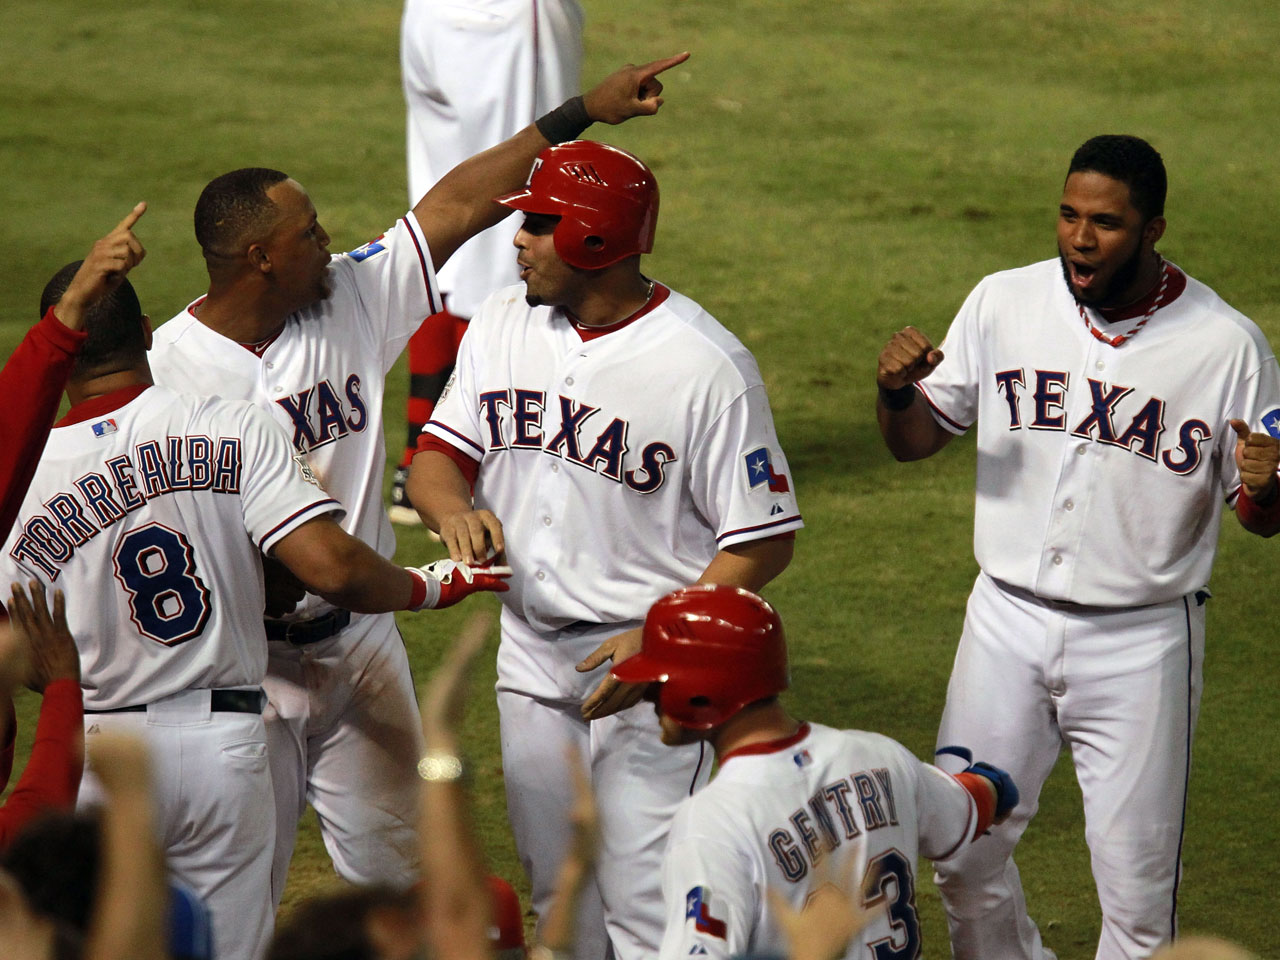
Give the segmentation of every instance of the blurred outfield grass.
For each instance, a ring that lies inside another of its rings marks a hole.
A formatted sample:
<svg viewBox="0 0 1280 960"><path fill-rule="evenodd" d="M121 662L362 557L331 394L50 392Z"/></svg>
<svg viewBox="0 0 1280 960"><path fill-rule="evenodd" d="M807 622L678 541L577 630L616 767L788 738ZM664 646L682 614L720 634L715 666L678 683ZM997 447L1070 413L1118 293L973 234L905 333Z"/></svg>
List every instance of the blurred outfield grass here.
<svg viewBox="0 0 1280 960"><path fill-rule="evenodd" d="M1150 138L1164 154L1172 180L1163 252L1215 288L1280 343L1280 275L1275 272L1280 23L1272 2L968 0L720 0L585 0L588 82L620 64L690 48L694 59L665 78L668 102L660 118L590 132L646 157L664 187L658 246L646 271L699 300L753 349L764 372L807 522L793 566L769 591L789 624L796 712L830 724L880 729L928 756L971 578L972 443L956 444L931 462L899 467L882 448L872 416L874 357L892 331L910 322L939 339L964 296L983 274L1052 255L1055 204L1070 151L1096 132L1132 132ZM41 286L56 267L82 253L140 198L152 205L138 230L150 253L133 280L158 323L205 289L189 219L199 189L214 175L245 164L282 167L308 187L337 249L349 249L382 231L406 206L396 0L142 0L120 9L69 0L5 0L0 15L0 346L10 350L32 320ZM1183 929L1219 932L1272 955L1280 790L1275 642L1276 546L1245 535L1226 523L1209 616L1209 650L1184 853ZM1018 857L1032 912L1061 960L1092 957L1098 924L1075 782L1065 761L1051 778ZM466 744L477 766L476 817L494 871L523 883L505 823L489 662L478 678ZM454 610L401 621L419 681L427 675L464 613ZM334 882L311 823L304 825L286 903ZM945 925L932 884L922 879L917 891L929 956L945 954ZM387 407L389 450L399 449L405 375L397 366ZM420 533L400 533L401 559L419 561L438 552ZM38 700L25 698L22 730L29 739Z"/></svg>

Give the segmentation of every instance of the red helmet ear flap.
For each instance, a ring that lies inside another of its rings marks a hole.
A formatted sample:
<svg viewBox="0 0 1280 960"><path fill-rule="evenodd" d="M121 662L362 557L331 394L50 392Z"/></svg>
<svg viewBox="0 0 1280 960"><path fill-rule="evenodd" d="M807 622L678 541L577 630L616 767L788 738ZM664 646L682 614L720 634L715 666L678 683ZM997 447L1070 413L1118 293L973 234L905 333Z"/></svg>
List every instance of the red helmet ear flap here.
<svg viewBox="0 0 1280 960"><path fill-rule="evenodd" d="M543 149L535 162L525 189L497 198L497 202L514 209L562 217L553 235L557 254L568 264L585 269L600 269L633 255L652 252L656 229L659 195L656 179L646 165L627 151L592 141L572 141Z"/></svg>

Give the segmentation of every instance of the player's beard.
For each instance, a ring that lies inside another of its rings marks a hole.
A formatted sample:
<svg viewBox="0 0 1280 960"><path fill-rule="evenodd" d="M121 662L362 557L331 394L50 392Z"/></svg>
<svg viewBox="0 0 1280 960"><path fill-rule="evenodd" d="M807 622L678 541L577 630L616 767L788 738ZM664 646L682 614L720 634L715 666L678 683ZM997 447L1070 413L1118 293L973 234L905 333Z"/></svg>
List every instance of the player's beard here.
<svg viewBox="0 0 1280 960"><path fill-rule="evenodd" d="M1071 275L1065 256L1059 251L1059 258L1064 280L1073 297L1081 306L1097 309L1109 308L1127 305L1118 301L1134 282L1140 269L1143 247L1140 241L1131 256L1120 265L1111 278L1105 290L1096 297L1089 299L1081 298L1071 280Z"/></svg>

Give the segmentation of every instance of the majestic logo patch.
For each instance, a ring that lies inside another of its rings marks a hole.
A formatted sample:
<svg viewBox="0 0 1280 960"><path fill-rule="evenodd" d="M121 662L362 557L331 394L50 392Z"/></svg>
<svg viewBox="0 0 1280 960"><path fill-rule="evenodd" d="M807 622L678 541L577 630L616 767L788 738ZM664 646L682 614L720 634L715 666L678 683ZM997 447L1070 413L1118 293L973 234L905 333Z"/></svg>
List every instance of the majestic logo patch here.
<svg viewBox="0 0 1280 960"><path fill-rule="evenodd" d="M688 956L704 956L708 955L708 951L704 945L700 943L696 943L690 950Z"/></svg>
<svg viewBox="0 0 1280 960"><path fill-rule="evenodd" d="M355 261L359 262L385 250L385 246L379 242L386 235L383 234L363 245L345 254Z"/></svg>
<svg viewBox="0 0 1280 960"><path fill-rule="evenodd" d="M727 929L724 921L713 917L710 912L709 902L712 898L709 888L698 886L691 889L686 896L686 920L692 919L695 923L695 929L699 932L705 933L723 940L727 935Z"/></svg>
<svg viewBox="0 0 1280 960"><path fill-rule="evenodd" d="M99 438L108 436L117 432L118 428L115 419L107 419L93 424L92 429L95 436Z"/></svg>
<svg viewBox="0 0 1280 960"><path fill-rule="evenodd" d="M769 491L784 493L789 491L789 485L785 475L775 473L772 467L768 448L762 447L745 455L744 459L750 488L754 488L767 482Z"/></svg>
<svg viewBox="0 0 1280 960"><path fill-rule="evenodd" d="M1280 438L1280 408L1277 408L1264 415L1261 419L1263 426L1272 437Z"/></svg>

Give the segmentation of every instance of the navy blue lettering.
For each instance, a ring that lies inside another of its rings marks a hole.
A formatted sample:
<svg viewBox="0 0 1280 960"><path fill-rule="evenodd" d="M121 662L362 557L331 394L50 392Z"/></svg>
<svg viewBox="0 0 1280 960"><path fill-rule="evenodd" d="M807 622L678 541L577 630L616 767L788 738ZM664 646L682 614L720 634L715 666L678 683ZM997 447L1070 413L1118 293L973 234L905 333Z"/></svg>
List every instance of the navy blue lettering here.
<svg viewBox="0 0 1280 960"><path fill-rule="evenodd" d="M86 517L80 504L69 493L60 493L44 504L57 519L61 527L74 546L80 546L97 534L98 530Z"/></svg>
<svg viewBox="0 0 1280 960"><path fill-rule="evenodd" d="M807 874L808 866L804 858L796 846L794 840L787 830L779 828L774 830L769 836L768 845L784 877L791 882L797 882Z"/></svg>
<svg viewBox="0 0 1280 960"><path fill-rule="evenodd" d="M885 826L888 822L883 810L879 793L874 781L867 773L856 773L852 778L863 813L863 821L867 830L870 831Z"/></svg>
<svg viewBox="0 0 1280 960"><path fill-rule="evenodd" d="M1090 388L1092 401L1090 414L1071 431L1073 435L1085 438L1093 438L1100 442L1114 445L1116 441L1114 428L1111 417L1118 402L1132 392L1132 388L1117 386L1108 389L1105 384L1090 378L1087 381ZM1096 429L1097 437L1092 437Z"/></svg>
<svg viewBox="0 0 1280 960"><path fill-rule="evenodd" d="M846 840L857 837L861 832L857 825L849 799L851 788L849 783L845 779L824 786L823 794L829 802L834 805L841 822Z"/></svg>
<svg viewBox="0 0 1280 960"><path fill-rule="evenodd" d="M127 456L122 455L105 462L115 482L116 488L122 502L127 512L131 512L144 504L145 500L139 495L136 485L132 464Z"/></svg>
<svg viewBox="0 0 1280 960"><path fill-rule="evenodd" d="M320 420L319 427L316 433L317 443L324 443L347 435L348 429L341 402L328 380L321 380L315 388L318 399L317 404Z"/></svg>
<svg viewBox="0 0 1280 960"><path fill-rule="evenodd" d="M514 448L541 449L543 437L541 430L542 416L545 409L545 393L539 391L516 389L513 410L514 434L511 445Z"/></svg>
<svg viewBox="0 0 1280 960"><path fill-rule="evenodd" d="M361 395L361 381L357 375L353 374L347 377L345 384L345 393L353 412L352 416L348 417L346 422L351 431L360 432L364 430L367 424L367 410Z"/></svg>
<svg viewBox="0 0 1280 960"><path fill-rule="evenodd" d="M597 461L603 464L603 475L621 483L623 458L628 449L626 442L628 422L616 417L598 437L594 446L582 461L586 467L596 470Z"/></svg>
<svg viewBox="0 0 1280 960"><path fill-rule="evenodd" d="M172 492L172 487L163 453L158 442L149 441L136 447L135 454L139 465L138 472L141 481L143 492L147 499L152 499L163 494Z"/></svg>
<svg viewBox="0 0 1280 960"><path fill-rule="evenodd" d="M310 402L313 388L308 388L294 397L279 398L276 402L290 416L294 430L292 442L296 450L304 451L316 444L317 440L310 422Z"/></svg>
<svg viewBox="0 0 1280 960"><path fill-rule="evenodd" d="M213 490L217 493L239 494L240 490L241 472L241 457L240 440L236 438L221 438L218 442L212 481Z"/></svg>
<svg viewBox="0 0 1280 960"><path fill-rule="evenodd" d="M563 456L581 463L582 461L578 435L583 423L600 409L586 404L577 404L571 399L561 395L559 399L560 403L561 423L559 431L545 447L546 452L559 456Z"/></svg>
<svg viewBox="0 0 1280 960"><path fill-rule="evenodd" d="M1178 449L1182 454L1182 458L1176 462L1170 451L1165 451L1161 458L1167 469L1176 474L1187 475L1194 471L1202 460L1200 444L1213 438L1209 427L1204 421L1193 419L1185 422L1180 428Z"/></svg>
<svg viewBox="0 0 1280 960"><path fill-rule="evenodd" d="M1157 398L1151 398L1133 419L1129 427L1119 439L1118 444L1154 462L1157 458L1159 438L1164 431L1163 418L1165 402ZM1136 450L1133 446L1135 442L1139 443Z"/></svg>
<svg viewBox="0 0 1280 960"><path fill-rule="evenodd" d="M1003 394L1008 404L1010 417L1010 430L1019 429L1022 425L1018 400L1019 400L1018 387L1025 387L1024 371L1019 368L1012 370L1002 371L995 374L998 392Z"/></svg>
<svg viewBox="0 0 1280 960"><path fill-rule="evenodd" d="M125 511L112 497L110 488L105 477L97 473L90 473L75 482L75 486L80 490L87 504L94 513L100 527L107 527L126 515Z"/></svg>
<svg viewBox="0 0 1280 960"><path fill-rule="evenodd" d="M480 404L482 415L488 424L490 433L489 446L490 450L506 449L506 444L502 438L500 406L511 407L511 396L509 390L496 390L480 394L478 398Z"/></svg>
<svg viewBox="0 0 1280 960"><path fill-rule="evenodd" d="M640 469L644 471L644 480L639 479L640 470L628 470L625 475L625 482L632 489L640 493L651 493L660 488L665 479L664 466L669 463L676 462L677 458L672 448L667 443L655 442L647 445L642 452Z"/></svg>
<svg viewBox="0 0 1280 960"><path fill-rule="evenodd" d="M1031 429L1065 430L1065 418L1062 412L1064 407L1064 394L1069 382L1069 376L1066 372L1044 371L1036 370L1035 417L1031 425Z"/></svg>

